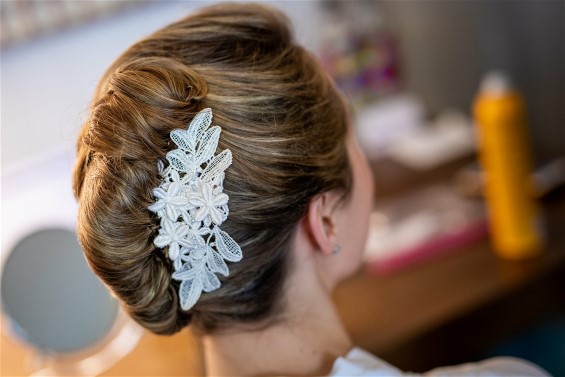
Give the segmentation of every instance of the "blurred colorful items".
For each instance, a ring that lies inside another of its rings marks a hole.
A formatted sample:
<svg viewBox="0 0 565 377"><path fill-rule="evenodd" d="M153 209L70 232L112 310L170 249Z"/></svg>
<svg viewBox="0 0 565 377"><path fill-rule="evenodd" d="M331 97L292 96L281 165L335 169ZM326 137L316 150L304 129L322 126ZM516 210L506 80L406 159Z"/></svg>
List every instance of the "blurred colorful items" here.
<svg viewBox="0 0 565 377"><path fill-rule="evenodd" d="M365 254L365 260L370 271L379 275L388 274L414 264L423 262L448 253L464 250L464 246L469 245L486 237L488 228L482 203L478 200L466 198L458 194L451 186L438 184L421 189L401 197L380 201L372 214Z"/></svg>
<svg viewBox="0 0 565 377"><path fill-rule="evenodd" d="M398 55L395 40L384 24L378 2L336 1L323 2L325 6L325 20L321 38L321 50L320 57L324 66L333 77L340 89L344 91L354 106L358 108L366 103L395 91L398 87Z"/></svg>
<svg viewBox="0 0 565 377"><path fill-rule="evenodd" d="M435 168L460 158L473 155L476 150L476 144L475 135L471 120L463 113L453 110L445 110L423 126L415 129L391 145L387 152L387 157L394 161L415 171L424 172Z"/></svg>
<svg viewBox="0 0 565 377"><path fill-rule="evenodd" d="M368 105L357 111L355 121L358 139L367 156L372 160L387 158L414 171L423 172L433 169L454 160L474 154L476 149L475 132L470 117L461 112L453 109L446 109L430 119L426 119L425 115L424 106L420 98L415 95L404 92L399 92Z"/></svg>
<svg viewBox="0 0 565 377"><path fill-rule="evenodd" d="M123 11L127 9L150 3L151 0L140 1L130 0L79 1L75 0L12 0L10 1L0 1L0 48L6 48L64 29Z"/></svg>

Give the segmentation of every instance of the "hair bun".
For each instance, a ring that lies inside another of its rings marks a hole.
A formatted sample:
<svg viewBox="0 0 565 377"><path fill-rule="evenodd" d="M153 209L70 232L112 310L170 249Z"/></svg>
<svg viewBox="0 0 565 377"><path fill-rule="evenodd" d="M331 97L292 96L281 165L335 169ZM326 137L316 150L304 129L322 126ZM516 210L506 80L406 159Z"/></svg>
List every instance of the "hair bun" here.
<svg viewBox="0 0 565 377"><path fill-rule="evenodd" d="M115 73L109 79L109 90L115 90L129 97L134 98L150 106L169 108L185 108L189 102L201 99L206 96L208 89L206 83L199 74L185 64L175 59L166 57L142 57L128 62L118 67Z"/></svg>
<svg viewBox="0 0 565 377"><path fill-rule="evenodd" d="M204 79L193 69L175 59L164 57L145 57L133 59L119 66L109 77L103 93L94 104L90 120L90 130L83 140L94 151L104 151L105 156L132 159L143 159L152 156L162 158L167 146L168 136L171 130L184 127L198 109L197 102L206 96L208 87Z"/></svg>
<svg viewBox="0 0 565 377"><path fill-rule="evenodd" d="M191 14L133 45L107 71L97 88L89 119L79 136L74 174L74 192L80 204L77 229L89 265L122 302L135 321L156 334L172 334L190 323L196 333L211 333L246 324L270 324L282 311L285 282L291 270L292 242L296 226L307 211L310 200L321 192L340 189L345 199L353 190L346 140L349 129L345 105L330 78L308 52L294 43L286 16L265 4L215 4ZM165 160L166 153L175 147L169 133L175 129L184 129L202 108L211 108L223 134L218 149L229 149L233 154L233 166L227 171L223 188L230 200L230 216L221 226L245 251L246 258L229 266L230 276L220 276L221 288L202 295L189 311L183 311L178 298L179 281L172 278L173 266L165 249L157 248L153 242L159 231L159 218L147 208L156 202L152 191L161 184L156 160Z"/></svg>

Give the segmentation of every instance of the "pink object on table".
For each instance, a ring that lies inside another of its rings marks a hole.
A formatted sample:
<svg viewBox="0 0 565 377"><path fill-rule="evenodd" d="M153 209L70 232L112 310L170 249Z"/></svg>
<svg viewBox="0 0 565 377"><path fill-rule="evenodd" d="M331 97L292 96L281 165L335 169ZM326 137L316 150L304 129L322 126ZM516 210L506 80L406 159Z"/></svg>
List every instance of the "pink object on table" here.
<svg viewBox="0 0 565 377"><path fill-rule="evenodd" d="M485 238L488 233L488 226L487 220L483 218L467 225L461 229L434 237L419 244L397 252L392 256L367 262L367 267L370 272L379 275L386 275L394 272L411 265L417 264L441 255L446 255L461 250L465 247Z"/></svg>

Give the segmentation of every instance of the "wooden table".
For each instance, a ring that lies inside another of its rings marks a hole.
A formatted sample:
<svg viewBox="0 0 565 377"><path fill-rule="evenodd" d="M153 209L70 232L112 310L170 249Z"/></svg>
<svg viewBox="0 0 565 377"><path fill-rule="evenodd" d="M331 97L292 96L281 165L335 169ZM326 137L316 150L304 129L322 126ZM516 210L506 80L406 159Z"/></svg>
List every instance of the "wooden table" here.
<svg viewBox="0 0 565 377"><path fill-rule="evenodd" d="M197 340L187 328L182 331L172 336L159 336L146 332L135 349L111 368L100 376L203 376L203 369L201 364L202 356ZM20 343L14 341L2 332L1 339L1 376L26 376L36 369L32 365L32 360L30 351Z"/></svg>

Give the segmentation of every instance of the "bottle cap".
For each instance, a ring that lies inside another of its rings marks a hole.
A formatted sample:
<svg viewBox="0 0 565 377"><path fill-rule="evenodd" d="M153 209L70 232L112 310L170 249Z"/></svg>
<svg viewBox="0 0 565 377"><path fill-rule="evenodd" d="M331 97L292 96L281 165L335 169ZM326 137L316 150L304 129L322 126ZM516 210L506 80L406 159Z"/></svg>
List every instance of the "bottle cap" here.
<svg viewBox="0 0 565 377"><path fill-rule="evenodd" d="M480 94L497 95L501 95L505 94L512 89L512 81L506 73L502 71L491 71L484 76L481 82L480 87Z"/></svg>

